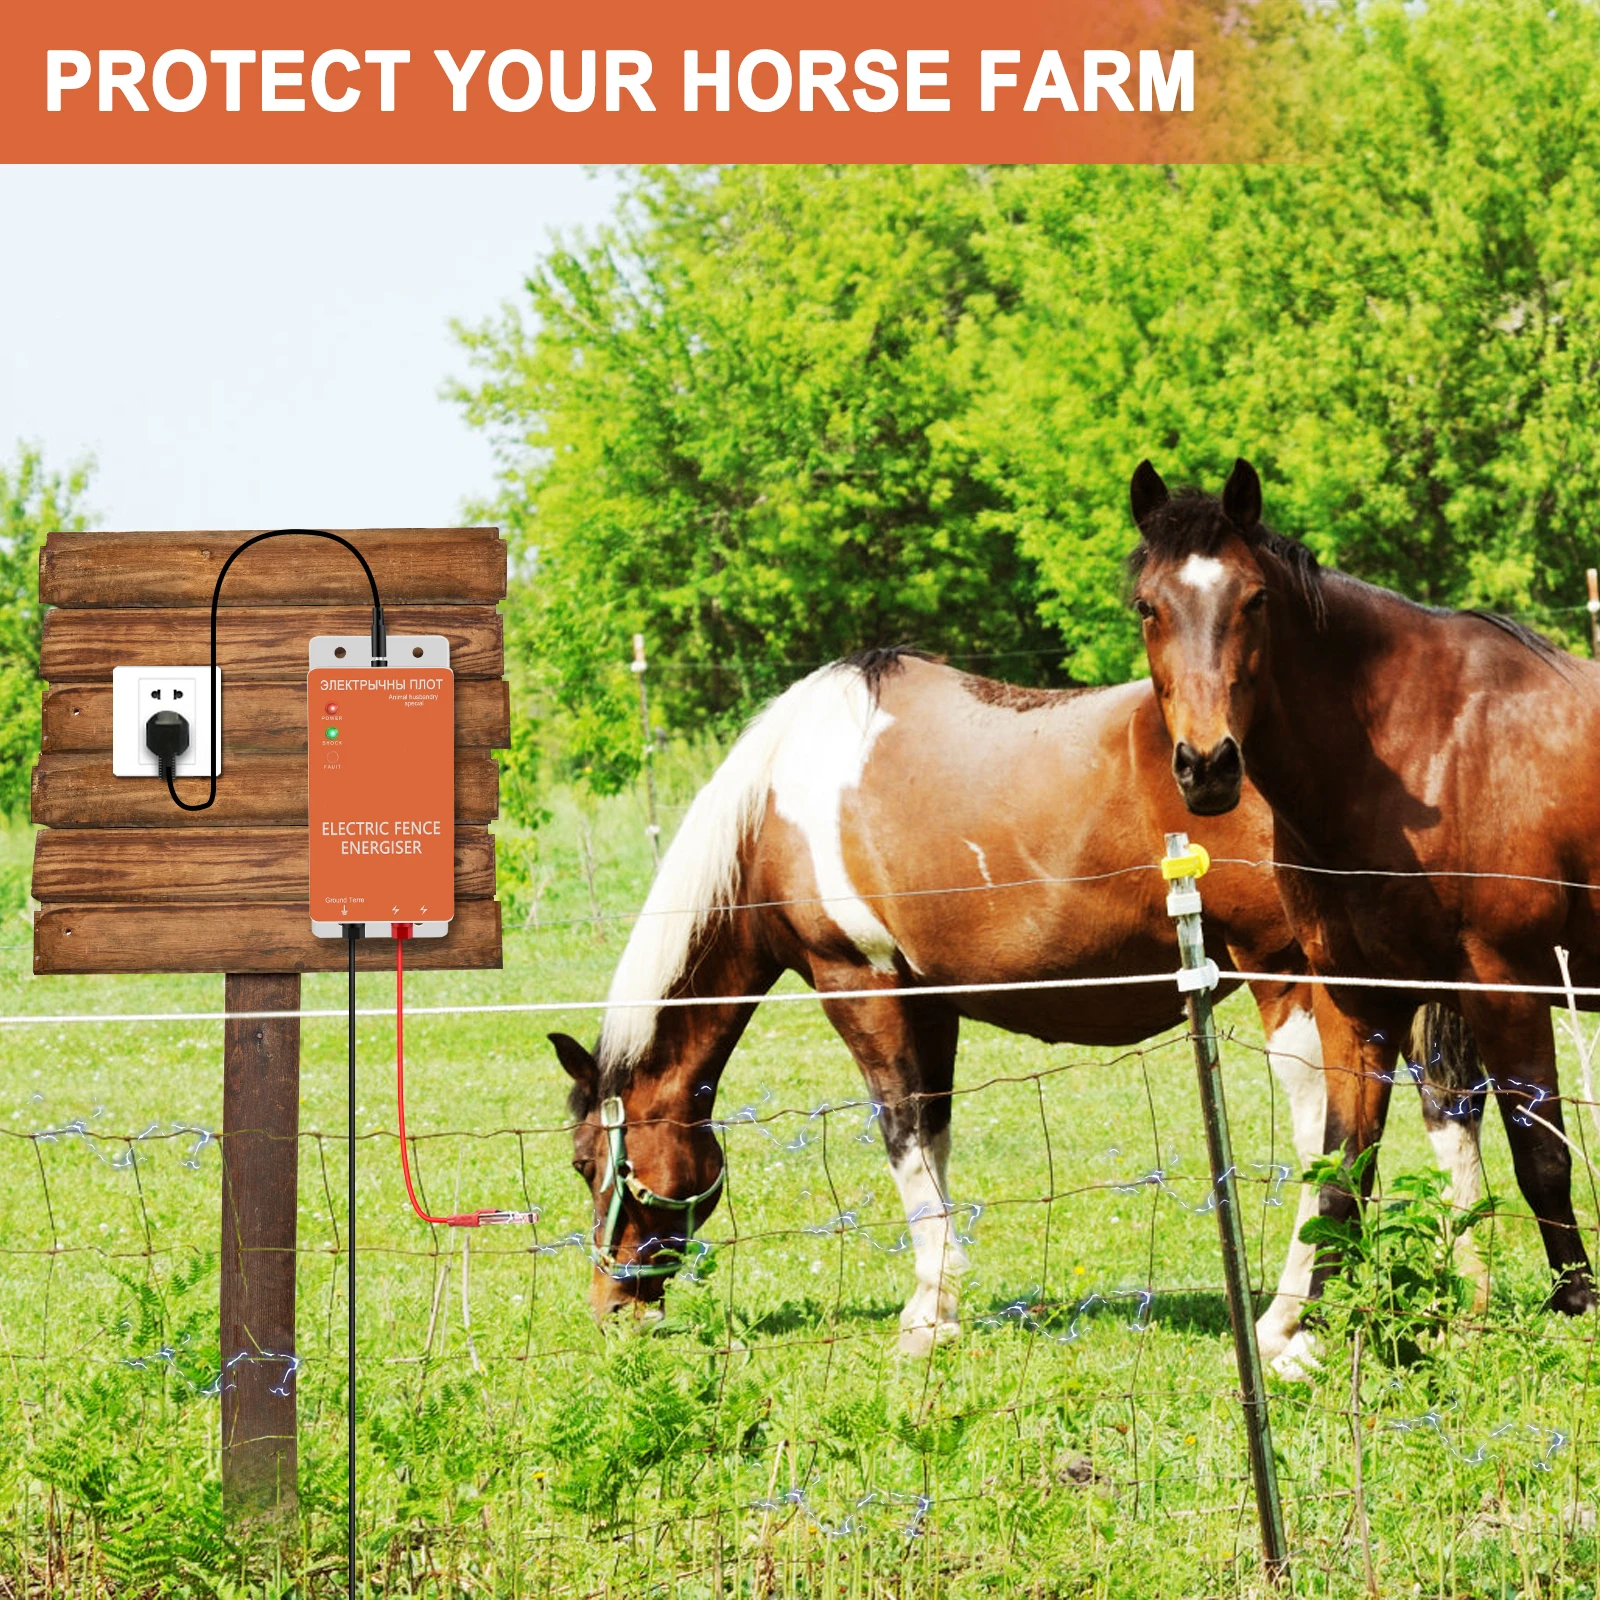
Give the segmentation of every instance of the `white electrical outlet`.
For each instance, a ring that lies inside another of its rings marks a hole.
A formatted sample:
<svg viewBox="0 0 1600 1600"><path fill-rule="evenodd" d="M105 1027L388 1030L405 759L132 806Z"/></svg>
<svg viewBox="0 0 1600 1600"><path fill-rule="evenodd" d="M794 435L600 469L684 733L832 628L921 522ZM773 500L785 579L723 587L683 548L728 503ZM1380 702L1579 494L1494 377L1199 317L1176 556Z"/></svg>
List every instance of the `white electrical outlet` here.
<svg viewBox="0 0 1600 1600"><path fill-rule="evenodd" d="M175 777L209 777L220 771L222 735L221 673L204 666L120 666L113 668L113 775L119 777L160 777L158 758L147 748L145 733L148 718L161 711L175 712L187 719L190 742L175 763ZM216 769L211 764L211 691L214 686L217 699Z"/></svg>

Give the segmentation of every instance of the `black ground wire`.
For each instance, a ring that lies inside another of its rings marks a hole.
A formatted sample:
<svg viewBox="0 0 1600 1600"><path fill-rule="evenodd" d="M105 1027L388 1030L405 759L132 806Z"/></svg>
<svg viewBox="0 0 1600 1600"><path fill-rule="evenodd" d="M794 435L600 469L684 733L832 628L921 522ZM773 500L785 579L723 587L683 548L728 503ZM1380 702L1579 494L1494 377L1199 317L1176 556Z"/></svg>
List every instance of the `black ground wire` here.
<svg viewBox="0 0 1600 1600"><path fill-rule="evenodd" d="M347 1555L349 1600L355 1600L357 1565L356 1542L356 1436L357 1420L356 1381L356 1131L357 989L356 968L358 940L365 935L365 924L343 924L348 956L348 1155L347 1358Z"/></svg>

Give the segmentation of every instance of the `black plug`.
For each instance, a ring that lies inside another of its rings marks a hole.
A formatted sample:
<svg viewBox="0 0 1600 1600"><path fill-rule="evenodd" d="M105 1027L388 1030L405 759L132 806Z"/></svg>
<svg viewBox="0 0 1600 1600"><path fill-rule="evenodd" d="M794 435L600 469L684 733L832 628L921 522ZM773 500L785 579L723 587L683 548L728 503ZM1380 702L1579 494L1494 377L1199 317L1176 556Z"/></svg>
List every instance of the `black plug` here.
<svg viewBox="0 0 1600 1600"><path fill-rule="evenodd" d="M377 667L387 667L387 647L386 620L381 606L373 605L370 641L370 665Z"/></svg>
<svg viewBox="0 0 1600 1600"><path fill-rule="evenodd" d="M157 759L161 775L169 779L174 775L177 759L189 748L190 736L189 723L186 717L175 711L163 710L154 714L147 720L145 732L146 747Z"/></svg>

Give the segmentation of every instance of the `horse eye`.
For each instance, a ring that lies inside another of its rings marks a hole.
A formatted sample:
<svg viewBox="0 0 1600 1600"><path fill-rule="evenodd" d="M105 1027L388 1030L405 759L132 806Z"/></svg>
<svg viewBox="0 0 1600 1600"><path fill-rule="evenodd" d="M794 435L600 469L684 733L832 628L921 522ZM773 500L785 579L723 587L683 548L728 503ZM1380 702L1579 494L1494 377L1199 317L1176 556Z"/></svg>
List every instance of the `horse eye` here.
<svg viewBox="0 0 1600 1600"><path fill-rule="evenodd" d="M1141 619L1149 620L1155 616L1155 607L1149 602L1142 598L1136 598L1134 602L1134 609Z"/></svg>
<svg viewBox="0 0 1600 1600"><path fill-rule="evenodd" d="M592 1181L594 1166L592 1161L574 1157L572 1164L574 1170L587 1181Z"/></svg>
<svg viewBox="0 0 1600 1600"><path fill-rule="evenodd" d="M1251 613L1259 611L1266 603L1269 594L1263 587L1251 594L1244 603L1244 610Z"/></svg>

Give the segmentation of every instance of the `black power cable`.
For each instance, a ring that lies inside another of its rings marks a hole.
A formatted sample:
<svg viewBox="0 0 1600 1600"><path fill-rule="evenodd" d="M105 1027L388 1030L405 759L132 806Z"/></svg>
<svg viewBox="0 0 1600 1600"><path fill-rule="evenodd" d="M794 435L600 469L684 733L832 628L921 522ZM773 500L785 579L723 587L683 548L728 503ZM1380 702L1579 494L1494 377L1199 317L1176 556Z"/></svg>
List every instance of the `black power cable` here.
<svg viewBox="0 0 1600 1600"><path fill-rule="evenodd" d="M356 1263L355 1252L356 1182L356 1071L357 1041L356 979L357 941L365 935L365 924L343 924L348 954L348 1201L347 1312L348 1316L347 1351L347 1421L348 1521L347 1525L348 1597L355 1600L357 1566L356 1537L356 1437L357 1417L356 1394Z"/></svg>
<svg viewBox="0 0 1600 1600"><path fill-rule="evenodd" d="M174 782L175 761L187 744L187 727L182 718L164 713L152 718L146 730L146 742L156 754L172 800L182 810L195 812L211 808L217 793L219 695L217 681L217 646L218 612L223 582L234 561L246 550L268 539L290 536L318 537L332 541L350 551L359 562L369 584L372 600L370 665L387 666L386 624L376 581L368 561L351 542L326 530L280 529L258 534L240 544L225 561L216 580L210 610L210 773L208 797L202 803L188 804L177 795ZM358 940L365 936L365 924L352 923L341 926L348 950L348 1217L347 1297L348 1303L347 1400L348 1507L347 1540L348 1594L354 1600L356 1589L356 1424L356 1267L355 1244L356 1192L356 960Z"/></svg>
<svg viewBox="0 0 1600 1600"><path fill-rule="evenodd" d="M286 536L300 536L324 538L342 546L356 557L368 581L372 599L371 646L371 666L387 666L386 624L375 578L366 559L354 545L339 535L323 530L291 528L261 533L241 543L228 557L217 577L210 609L210 785L207 800L197 804L187 803L176 794L172 764L162 759L161 769L172 799L182 810L194 812L208 809L214 804L217 791L219 695L217 685L217 639L218 611L223 582L234 561L246 550L266 540Z"/></svg>

